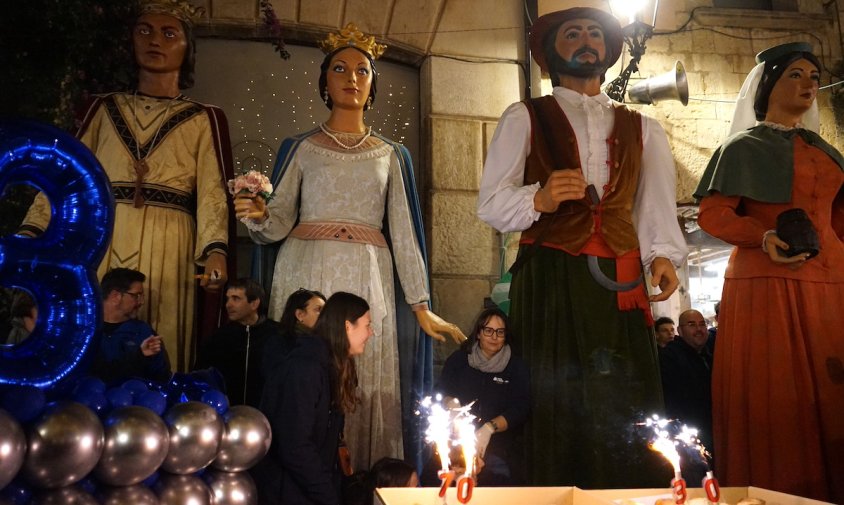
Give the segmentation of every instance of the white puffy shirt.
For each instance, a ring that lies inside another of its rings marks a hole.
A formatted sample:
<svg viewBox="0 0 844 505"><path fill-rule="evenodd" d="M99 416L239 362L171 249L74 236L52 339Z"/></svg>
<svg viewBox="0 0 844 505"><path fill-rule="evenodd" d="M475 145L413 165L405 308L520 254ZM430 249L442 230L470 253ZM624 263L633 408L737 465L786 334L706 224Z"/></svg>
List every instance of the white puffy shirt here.
<svg viewBox="0 0 844 505"><path fill-rule="evenodd" d="M523 231L531 226L541 215L534 208L534 195L540 188L539 183L524 187L524 170L526 158L530 154L531 122L527 107L519 101L508 107L500 119L488 151L481 182L478 203L478 217L501 232ZM668 258L678 268L686 258L687 248L677 221L675 197L676 172L667 136L659 123L650 117L642 116L643 155L639 181L633 209L633 219L637 232L643 265L649 266L655 257ZM613 129L614 115L611 99L603 93L591 97L563 87L554 87L553 94L575 132L584 176L588 184L593 184L601 197L609 178L609 150L607 141Z"/></svg>

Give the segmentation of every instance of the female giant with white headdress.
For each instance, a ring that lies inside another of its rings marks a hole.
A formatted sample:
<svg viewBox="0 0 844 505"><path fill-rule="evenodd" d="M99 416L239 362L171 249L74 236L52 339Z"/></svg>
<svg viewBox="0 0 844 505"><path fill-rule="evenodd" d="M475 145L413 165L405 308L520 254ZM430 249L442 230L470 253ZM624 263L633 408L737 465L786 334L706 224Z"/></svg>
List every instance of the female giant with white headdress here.
<svg viewBox="0 0 844 505"><path fill-rule="evenodd" d="M844 242L844 157L816 133L818 122L816 99L820 78L820 65L809 44L792 42L763 51L741 91L731 137L715 151L695 195L701 198L699 224L705 231L736 246L726 270L713 372L713 421L718 474L728 485L753 485L838 503L844 500L844 459L840 458L844 436ZM803 208L817 234L817 252L798 251L796 243L786 244L783 229L777 229L777 218L783 211Z"/></svg>

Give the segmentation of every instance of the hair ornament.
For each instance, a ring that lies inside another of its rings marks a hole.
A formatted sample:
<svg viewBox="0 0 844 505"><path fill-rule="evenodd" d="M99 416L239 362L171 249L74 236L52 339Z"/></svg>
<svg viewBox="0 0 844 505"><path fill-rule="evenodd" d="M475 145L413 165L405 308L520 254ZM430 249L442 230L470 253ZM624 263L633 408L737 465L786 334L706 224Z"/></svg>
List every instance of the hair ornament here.
<svg viewBox="0 0 844 505"><path fill-rule="evenodd" d="M355 47L369 54L373 60L379 58L388 47L382 44L377 43L374 36L368 36L359 30L357 26L353 23L349 23L337 33L330 33L318 44L323 52L327 54L331 53L338 49L345 47Z"/></svg>
<svg viewBox="0 0 844 505"><path fill-rule="evenodd" d="M186 0L141 0L139 6L139 15L148 14L163 14L171 16L191 25L198 21L205 12L204 7L195 7Z"/></svg>

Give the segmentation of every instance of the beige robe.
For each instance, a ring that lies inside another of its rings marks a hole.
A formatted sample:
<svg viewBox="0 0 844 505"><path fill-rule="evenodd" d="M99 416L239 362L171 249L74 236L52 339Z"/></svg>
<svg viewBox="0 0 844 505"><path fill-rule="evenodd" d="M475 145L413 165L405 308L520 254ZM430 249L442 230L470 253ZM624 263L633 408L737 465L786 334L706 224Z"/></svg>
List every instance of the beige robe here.
<svg viewBox="0 0 844 505"><path fill-rule="evenodd" d="M114 229L111 241L98 271L98 279L111 268L122 267L139 270L146 275L145 300L138 317L148 322L162 337L175 368L182 372L189 369L195 355L195 266L202 266L209 252L225 252L228 243L226 191L213 136L219 134L204 106L182 98L162 99L129 94L113 94L105 97L89 111L79 139L92 150L103 166L114 189L116 200ZM38 196L22 225L44 230L49 222L49 206L42 194ZM139 208L135 207L132 199L136 178L134 160L144 157L149 170L143 178L144 204ZM221 143L228 146L228 138Z"/></svg>

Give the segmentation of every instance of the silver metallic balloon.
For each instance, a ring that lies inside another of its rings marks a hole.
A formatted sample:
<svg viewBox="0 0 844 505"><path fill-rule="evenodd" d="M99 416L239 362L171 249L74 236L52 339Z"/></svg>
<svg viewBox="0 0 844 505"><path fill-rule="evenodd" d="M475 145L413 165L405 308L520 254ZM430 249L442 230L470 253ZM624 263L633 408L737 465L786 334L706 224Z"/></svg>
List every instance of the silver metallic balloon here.
<svg viewBox="0 0 844 505"><path fill-rule="evenodd" d="M155 488L161 505L212 505L211 492L207 485L198 477L190 475L174 475L162 474L161 480L156 484Z"/></svg>
<svg viewBox="0 0 844 505"><path fill-rule="evenodd" d="M206 467L216 458L220 446L224 425L222 420L215 410L208 405L195 401L189 401L184 403L176 404L165 413L164 420L168 427L170 440L168 453L161 467L165 471L176 474L189 474Z"/></svg>
<svg viewBox="0 0 844 505"><path fill-rule="evenodd" d="M155 493L147 487L141 484L131 485L133 486L107 488L102 491L100 498L101 505L159 505L159 500Z"/></svg>
<svg viewBox="0 0 844 505"><path fill-rule="evenodd" d="M26 438L22 428L14 418L4 410L0 410L0 489L2 489L13 479L23 464L26 453L27 445Z"/></svg>
<svg viewBox="0 0 844 505"><path fill-rule="evenodd" d="M266 417L258 409L245 405L239 405L230 408L224 416L225 428L220 449L217 457L212 464L213 467L228 472L239 472L250 468L259 462L267 453L271 444L272 436L270 425Z"/></svg>
<svg viewBox="0 0 844 505"><path fill-rule="evenodd" d="M78 481L87 475L96 465L102 452L104 441L104 433L102 425L96 415L84 405L74 402L60 402L50 405L41 417L35 421L28 432L28 450L23 467L23 475L37 487L56 488L67 486Z"/></svg>
<svg viewBox="0 0 844 505"><path fill-rule="evenodd" d="M137 406L130 406L113 410L104 421L105 433L105 443L103 451L94 473L98 480L106 484L116 486L126 486L139 483L154 473L162 463L167 455L169 447L169 433L167 427L158 415L148 408Z"/></svg>
<svg viewBox="0 0 844 505"><path fill-rule="evenodd" d="M29 505L98 505L97 500L87 492L75 486L69 486L56 489L52 489L40 492L35 495Z"/></svg>
<svg viewBox="0 0 844 505"><path fill-rule="evenodd" d="M211 491L212 497L212 505L257 505L258 501L257 489L253 479L248 472L240 472L232 473L215 470L209 470L203 476Z"/></svg>

